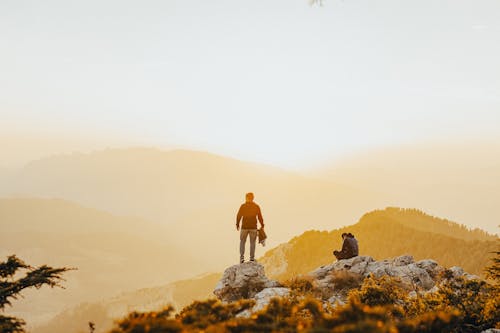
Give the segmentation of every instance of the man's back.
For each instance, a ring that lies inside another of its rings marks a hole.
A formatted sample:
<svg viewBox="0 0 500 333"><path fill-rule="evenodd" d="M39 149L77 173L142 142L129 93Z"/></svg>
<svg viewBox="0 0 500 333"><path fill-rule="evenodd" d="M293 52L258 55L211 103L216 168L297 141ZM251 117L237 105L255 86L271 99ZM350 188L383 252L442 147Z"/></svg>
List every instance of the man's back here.
<svg viewBox="0 0 500 333"><path fill-rule="evenodd" d="M350 253L353 256L358 256L359 254L358 244L357 240L353 237L347 237L346 240L348 244Z"/></svg>
<svg viewBox="0 0 500 333"><path fill-rule="evenodd" d="M250 237L250 261L255 261L255 250L256 240L258 232L257 227L257 219L258 219L263 229L264 225L263 220L260 208L257 204L253 202L254 197L253 193L250 192L245 195L246 201L245 203L241 205L238 211L236 219L236 229L240 231L240 259L240 263L244 263L244 255L246 243L247 238ZM243 219L242 225L240 230L240 226L241 219Z"/></svg>
<svg viewBox="0 0 500 333"><path fill-rule="evenodd" d="M256 203L252 202L246 202L240 206L237 216L237 221L240 221L241 217L243 219L242 224L242 229L257 229L257 218L263 227L263 220L260 208Z"/></svg>

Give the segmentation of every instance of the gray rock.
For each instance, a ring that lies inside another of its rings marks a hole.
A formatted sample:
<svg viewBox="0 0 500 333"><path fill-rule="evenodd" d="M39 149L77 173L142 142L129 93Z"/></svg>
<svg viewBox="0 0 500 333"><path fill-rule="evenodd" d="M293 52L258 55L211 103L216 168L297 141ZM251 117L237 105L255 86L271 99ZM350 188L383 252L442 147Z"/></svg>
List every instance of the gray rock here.
<svg viewBox="0 0 500 333"><path fill-rule="evenodd" d="M214 293L217 298L223 301L233 301L245 298L252 298L262 290L266 288L274 288L279 286L279 282L275 281L269 280L265 274L263 266L255 262L247 262L242 264L231 266L225 270L221 279L216 286Z"/></svg>
<svg viewBox="0 0 500 333"><path fill-rule="evenodd" d="M254 313L264 309L270 302L273 298L277 297L279 298L288 296L290 293L290 289L282 287L276 287L272 288L266 288L256 294L253 298L256 302L252 309L245 310L237 314L236 317L248 318Z"/></svg>
<svg viewBox="0 0 500 333"><path fill-rule="evenodd" d="M452 267L448 270L452 272L453 278L457 278L461 277L467 280L475 280L480 279L480 277L476 275L470 274L464 271L461 267L455 266Z"/></svg>
<svg viewBox="0 0 500 333"><path fill-rule="evenodd" d="M479 280L482 279L478 276L473 274L465 273L463 274L465 275L463 275L466 280Z"/></svg>
<svg viewBox="0 0 500 333"><path fill-rule="evenodd" d="M410 264L414 263L414 261L413 256L409 255L402 255L404 256L400 256L393 259L393 264L396 266L406 266Z"/></svg>
<svg viewBox="0 0 500 333"><path fill-rule="evenodd" d="M373 258L368 256L359 256L348 259L345 259L337 261L329 265L322 266L314 271L307 274L317 280L322 280L329 277L333 271L339 271L343 270L364 275L369 264L374 262Z"/></svg>
<svg viewBox="0 0 500 333"><path fill-rule="evenodd" d="M436 284L435 286L425 292L426 294L429 293L435 293L439 291L439 288Z"/></svg>
<svg viewBox="0 0 500 333"><path fill-rule="evenodd" d="M432 260L423 260L416 263L411 255L404 255L392 259L388 259L380 261L374 261L372 257L366 256L359 256L344 260L340 260L328 265L323 266L308 274L314 279L313 283L318 287L323 288L335 289L333 282L333 276L334 272L345 271L365 277L372 274L376 277L389 276L398 278L409 290L421 289L428 290L434 287L435 283L435 279L443 268Z"/></svg>
<svg viewBox="0 0 500 333"><path fill-rule="evenodd" d="M328 301L334 308L338 306L342 306L346 304L344 299L343 299L339 296L338 295L334 295L328 299Z"/></svg>
<svg viewBox="0 0 500 333"><path fill-rule="evenodd" d="M434 260L428 259L424 259L426 260L422 260L415 263L416 266L423 269L428 273L431 278L435 279L444 269L443 267L439 266L437 262Z"/></svg>
<svg viewBox="0 0 500 333"><path fill-rule="evenodd" d="M415 297L439 291L439 275L445 269L435 261L427 259L416 262L410 254L378 261L368 256L359 256L344 260L340 260L328 265L322 266L307 275L312 278L313 286L320 290L323 305L328 307L345 304L346 289L355 285L359 277L364 278L372 274L376 277L390 276L399 279L408 292L410 297ZM262 309L267 306L273 297L285 297L290 294L290 290L282 287L277 281L269 280L264 273L264 267L257 263L250 262L232 266L225 270L223 276L216 286L214 293L220 300L228 302L244 298L253 298L256 302L254 307L239 314L238 316L249 316L253 313ZM461 267L451 267L450 270L454 278L463 277L467 279L475 279L479 277L466 273ZM341 279L357 279L352 281ZM343 272L347 272L344 277Z"/></svg>
<svg viewBox="0 0 500 333"><path fill-rule="evenodd" d="M367 268L365 275L372 273L374 276L379 278L385 275L398 278L408 287L412 289L419 287L427 290L433 287L435 283L426 270L415 264L412 256L404 255L393 259L370 263L370 264Z"/></svg>
<svg viewBox="0 0 500 333"><path fill-rule="evenodd" d="M276 287L272 288L266 288L261 291L254 296L254 298L256 302L255 306L252 308L252 312L260 311L261 310L268 305L271 299L277 297L285 297L289 295L290 294L290 290L289 288L279 287Z"/></svg>
<svg viewBox="0 0 500 333"><path fill-rule="evenodd" d="M464 271L461 267L455 266L452 267L448 269L452 272L452 273L455 278L463 276L465 272Z"/></svg>
<svg viewBox="0 0 500 333"><path fill-rule="evenodd" d="M500 329L491 328L486 330L485 330L480 333L500 333Z"/></svg>

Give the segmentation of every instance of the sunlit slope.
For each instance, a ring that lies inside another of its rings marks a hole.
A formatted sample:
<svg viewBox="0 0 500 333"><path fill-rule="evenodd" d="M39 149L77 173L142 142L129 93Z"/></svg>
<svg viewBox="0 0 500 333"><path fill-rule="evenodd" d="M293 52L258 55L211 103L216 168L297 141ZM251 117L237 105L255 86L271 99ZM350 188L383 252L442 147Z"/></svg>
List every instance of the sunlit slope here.
<svg viewBox="0 0 500 333"><path fill-rule="evenodd" d="M212 296L212 291L215 285L220 278L221 274L210 274L195 278L177 281L160 287L146 288L121 294L121 295L96 302L90 303L85 303L64 311L59 314L47 323L34 328L32 333L61 333L85 331L90 320L96 324L97 329L97 333L106 331L110 329L113 321L122 317L131 311L151 311L159 309L169 304L174 306L178 311L195 300L202 300Z"/></svg>
<svg viewBox="0 0 500 333"><path fill-rule="evenodd" d="M207 269L202 260L195 260L182 250L161 239L168 238L168 231L142 219L121 217L84 207L62 200L26 199L0 199L0 257L15 254L32 265L42 265L75 267L79 270L67 273L66 290L53 290L43 289L16 302L15 311L23 313L23 318L30 320L41 320L46 316L57 313L69 305L110 296L122 291L163 283L191 275L195 272Z"/></svg>
<svg viewBox="0 0 500 333"><path fill-rule="evenodd" d="M335 261L331 251L335 249L340 249L342 244L341 236L342 232L352 232L359 241L360 255L369 255L378 260L407 253L414 255L415 259L433 258L445 266L460 266L470 273L481 275L483 268L487 265L492 253L497 247L496 237L479 230L468 231L461 225L449 221L436 218L414 209L388 208L367 213L354 225L329 232L309 231L267 252L261 260L264 264L268 273L275 277L283 279L308 272L316 267Z"/></svg>
<svg viewBox="0 0 500 333"><path fill-rule="evenodd" d="M360 153L341 159L330 165L317 170L313 174L332 181L336 181L356 187L379 191L393 206L417 207L438 216L445 216L471 226L479 227L493 233L500 233L500 212L498 208L500 193L500 142L472 142L470 143L409 145L391 148L381 149Z"/></svg>
<svg viewBox="0 0 500 333"><path fill-rule="evenodd" d="M373 211L362 216L358 223L347 228L337 229L330 232L308 231L286 243L273 248L257 261L265 265L267 275L282 280L311 271L319 266L333 261L332 250L341 246L341 233L345 231L353 232L359 238L361 254L373 256L377 260L407 253L413 254L416 259L435 258L439 263L449 267L455 265L467 267L467 271L481 274L483 267L487 264L492 251L497 248L496 237L479 230L469 230L463 226L453 222L431 216L414 209L386 208L388 209ZM56 333L70 331L84 326L89 317L99 323L98 327L106 328L114 317L118 316L127 306L130 311L136 309L150 309L169 302L179 308L193 300L210 296L221 274L212 274L198 278L179 281L162 287L145 289L131 292L99 302L81 305L60 314L47 325L34 331L34 333L52 332Z"/></svg>
<svg viewBox="0 0 500 333"><path fill-rule="evenodd" d="M20 232L29 231L71 233L75 232L82 233L127 231L128 232L139 233L150 236L155 234L153 230L157 231L161 227L144 219L115 215L89 207L85 207L70 201L59 199L25 198L0 198L0 225L4 230L12 232Z"/></svg>
<svg viewBox="0 0 500 333"><path fill-rule="evenodd" d="M90 154L73 154L48 158L33 162L19 171L1 191L6 195L20 193L48 197L66 198L93 207L119 214L142 217L168 227L173 238L188 251L195 255L203 256L215 265L214 269L220 269L235 260L238 238L234 226L236 212L248 191L256 192L256 200L261 206L268 229L270 246L286 241L293 236L311 228L326 229L352 223L352 218L381 205L378 195L357 190L328 181L312 179L276 168L236 160L206 153L180 150L166 151L154 149L137 148L98 151Z"/></svg>

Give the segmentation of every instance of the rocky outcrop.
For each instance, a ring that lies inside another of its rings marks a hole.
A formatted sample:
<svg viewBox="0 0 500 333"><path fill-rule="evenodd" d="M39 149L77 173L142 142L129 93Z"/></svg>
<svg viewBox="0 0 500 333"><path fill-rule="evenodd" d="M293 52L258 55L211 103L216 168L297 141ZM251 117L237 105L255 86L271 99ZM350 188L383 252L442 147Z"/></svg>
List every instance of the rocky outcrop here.
<svg viewBox="0 0 500 333"><path fill-rule="evenodd" d="M265 274L263 266L255 262L247 262L242 264L231 266L225 270L221 279L218 283L214 291L215 296L219 299L226 302L241 299L253 298L262 291L267 288L273 288L280 287L280 285L277 281L269 280Z"/></svg>
<svg viewBox="0 0 500 333"><path fill-rule="evenodd" d="M339 274L347 273L347 277L359 277L360 281L371 274L378 277L388 276L398 278L408 291L410 297L415 297L420 293L436 292L439 288L438 280L441 273L446 269L433 260L428 259L415 262L410 254L376 262L371 256L358 256L350 259L340 260L328 265L322 266L306 275L315 288L321 290L324 298L322 301L333 306L343 305L346 300L345 279L342 287L341 282L338 278ZM266 277L263 265L252 262L228 267L213 292L222 301L234 301L240 299L253 299L257 302L252 309L243 312L238 315L248 317L253 313L262 309L275 297L285 297L290 295L290 289L281 287L278 282L270 280ZM451 274L451 278L463 277L467 279L479 278L465 272L459 267L453 267L448 270Z"/></svg>
<svg viewBox="0 0 500 333"><path fill-rule="evenodd" d="M430 259L422 260L415 262L411 255L404 255L395 258L377 261L368 256L358 256L350 259L340 260L333 263L319 268L309 274L318 286L333 289L335 289L334 276L334 272L344 271L365 277L372 274L376 277L388 276L398 278L409 289L414 290L418 289L423 290L430 290L435 286L437 277L445 269L435 261ZM477 277L464 272L460 267L453 267L450 269L454 277L464 276L466 278L471 279Z"/></svg>
<svg viewBox="0 0 500 333"><path fill-rule="evenodd" d="M289 296L290 292L290 288L278 287L273 287L269 288L266 288L259 292L253 298L256 302L252 309L246 310L242 312L237 315L239 317L250 317L252 313L254 313L263 309L270 303L271 299L278 297L279 298Z"/></svg>

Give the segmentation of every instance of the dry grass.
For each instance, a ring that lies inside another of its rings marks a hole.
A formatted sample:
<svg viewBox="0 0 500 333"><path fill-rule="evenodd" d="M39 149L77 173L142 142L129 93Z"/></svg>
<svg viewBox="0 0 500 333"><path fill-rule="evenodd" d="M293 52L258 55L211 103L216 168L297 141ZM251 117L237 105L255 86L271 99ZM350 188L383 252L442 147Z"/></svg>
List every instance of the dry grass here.
<svg viewBox="0 0 500 333"><path fill-rule="evenodd" d="M355 273L343 270L339 271L334 271L331 273L332 277L332 281L334 285L334 289L340 291L348 291L352 289L357 289L362 285L364 278L362 275Z"/></svg>

